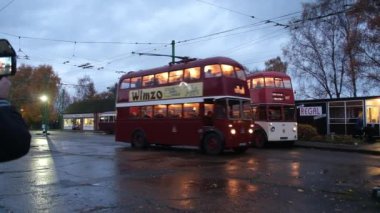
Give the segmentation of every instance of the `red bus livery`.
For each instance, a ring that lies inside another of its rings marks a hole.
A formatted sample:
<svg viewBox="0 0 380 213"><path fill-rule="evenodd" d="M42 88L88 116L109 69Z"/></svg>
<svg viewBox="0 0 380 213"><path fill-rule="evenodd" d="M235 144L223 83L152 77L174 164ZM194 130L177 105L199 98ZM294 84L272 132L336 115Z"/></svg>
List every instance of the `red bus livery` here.
<svg viewBox="0 0 380 213"><path fill-rule="evenodd" d="M99 130L109 134L113 134L114 132L115 127L116 113L112 111L113 112L108 112L100 113L99 116L99 120L98 127L99 125Z"/></svg>
<svg viewBox="0 0 380 213"><path fill-rule="evenodd" d="M251 116L250 98L246 81L245 71L242 65L231 59L223 57L214 57L205 59L189 60L157 68L127 73L120 78L116 105L117 109L116 129L115 136L117 141L131 143L134 148L147 148L150 144L172 146L178 145L199 147L204 152L211 154L218 154L227 149L231 149L237 152L244 152L248 147L253 134Z"/></svg>
<svg viewBox="0 0 380 213"><path fill-rule="evenodd" d="M248 88L249 86L252 104L253 114L253 118L255 125L253 142L256 147L263 147L268 142L280 142L292 145L297 139L297 124L295 114L296 110L295 109L294 95L290 77L284 73L272 71L265 71L251 74L247 78Z"/></svg>

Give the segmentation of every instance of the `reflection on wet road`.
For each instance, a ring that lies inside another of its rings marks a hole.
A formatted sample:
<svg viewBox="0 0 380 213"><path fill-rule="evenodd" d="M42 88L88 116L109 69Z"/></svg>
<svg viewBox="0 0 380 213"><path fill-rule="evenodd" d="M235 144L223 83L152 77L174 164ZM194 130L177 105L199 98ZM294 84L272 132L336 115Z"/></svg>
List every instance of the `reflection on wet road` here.
<svg viewBox="0 0 380 213"><path fill-rule="evenodd" d="M371 198L371 188L380 184L380 157L353 153L333 152L297 148L287 149L277 147L261 150L253 149L242 155L227 152L220 156L211 156L203 155L194 150L184 149L153 148L145 151L135 150L125 144L113 142L113 136L90 133L53 132L48 142L44 137L34 134L32 151L25 157L15 161L0 164L0 212L6 211L23 212L29 210L35 212L47 211L60 212L183 212L335 212L378 212L380 204Z"/></svg>

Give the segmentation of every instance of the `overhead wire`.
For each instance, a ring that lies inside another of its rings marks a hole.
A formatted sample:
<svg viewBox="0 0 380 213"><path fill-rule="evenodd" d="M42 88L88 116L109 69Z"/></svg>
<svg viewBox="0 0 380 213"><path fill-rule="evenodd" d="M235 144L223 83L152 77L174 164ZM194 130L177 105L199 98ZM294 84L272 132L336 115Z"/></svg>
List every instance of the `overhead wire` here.
<svg viewBox="0 0 380 213"><path fill-rule="evenodd" d="M10 7L10 3L11 4L16 0L12 0L10 1L1 8L0 7L0 12L1 12L7 8L9 5Z"/></svg>

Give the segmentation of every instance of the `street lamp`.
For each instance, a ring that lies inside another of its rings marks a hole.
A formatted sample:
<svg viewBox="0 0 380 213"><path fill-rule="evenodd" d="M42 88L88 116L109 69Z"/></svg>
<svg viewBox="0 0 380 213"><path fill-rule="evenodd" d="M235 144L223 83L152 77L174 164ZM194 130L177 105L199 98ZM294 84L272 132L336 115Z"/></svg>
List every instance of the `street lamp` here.
<svg viewBox="0 0 380 213"><path fill-rule="evenodd" d="M43 133L47 135L48 133L48 97L46 95L42 95L40 98L40 99L44 104L44 106L42 116L42 124L43 122L42 127Z"/></svg>

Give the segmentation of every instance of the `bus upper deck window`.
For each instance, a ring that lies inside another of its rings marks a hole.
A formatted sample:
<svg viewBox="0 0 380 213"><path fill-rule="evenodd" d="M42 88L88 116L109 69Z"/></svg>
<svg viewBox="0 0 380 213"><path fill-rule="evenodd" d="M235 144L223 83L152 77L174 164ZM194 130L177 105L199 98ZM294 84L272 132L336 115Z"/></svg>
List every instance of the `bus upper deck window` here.
<svg viewBox="0 0 380 213"><path fill-rule="evenodd" d="M141 77L133 77L135 78L131 78L130 88L140 88L141 86Z"/></svg>
<svg viewBox="0 0 380 213"><path fill-rule="evenodd" d="M220 65L218 64L214 64L216 65L208 65L204 67L204 71L206 79L207 78L216 77L220 77L222 75Z"/></svg>
<svg viewBox="0 0 380 213"><path fill-rule="evenodd" d="M183 70L176 70L178 71L173 71L169 72L169 83L179 82L182 81L183 74Z"/></svg>
<svg viewBox="0 0 380 213"><path fill-rule="evenodd" d="M130 88L130 79L128 78L129 79L124 79L121 84L120 87L120 89L126 89Z"/></svg>
<svg viewBox="0 0 380 213"><path fill-rule="evenodd" d="M256 78L252 80L252 88L260 88L264 87L264 78Z"/></svg>
<svg viewBox="0 0 380 213"><path fill-rule="evenodd" d="M143 80L142 84L143 82L143 87L152 86L154 85L154 75L146 75L148 76L143 76Z"/></svg>
<svg viewBox="0 0 380 213"><path fill-rule="evenodd" d="M235 70L237 78L241 79L242 80L246 80L246 78L245 71L239 68L240 67L235 67Z"/></svg>
<svg viewBox="0 0 380 213"><path fill-rule="evenodd" d="M292 88L292 87L290 79L285 79L283 80L284 84L284 87L287 88Z"/></svg>
<svg viewBox="0 0 380 213"><path fill-rule="evenodd" d="M200 79L200 67L192 67L194 68L189 68L184 70L184 80L187 81L196 80Z"/></svg>
<svg viewBox="0 0 380 213"><path fill-rule="evenodd" d="M160 85L165 84L168 82L168 72L163 72L165 73L160 73L155 75L155 81L156 85Z"/></svg>
<svg viewBox="0 0 380 213"><path fill-rule="evenodd" d="M283 80L280 78L274 78L274 83L276 88L283 88L284 87Z"/></svg>
<svg viewBox="0 0 380 213"><path fill-rule="evenodd" d="M234 70L234 67L230 65L228 65L222 64L221 67L223 72L223 76L229 77L236 78Z"/></svg>
<svg viewBox="0 0 380 213"><path fill-rule="evenodd" d="M274 81L273 77L265 77L265 87L274 87Z"/></svg>

